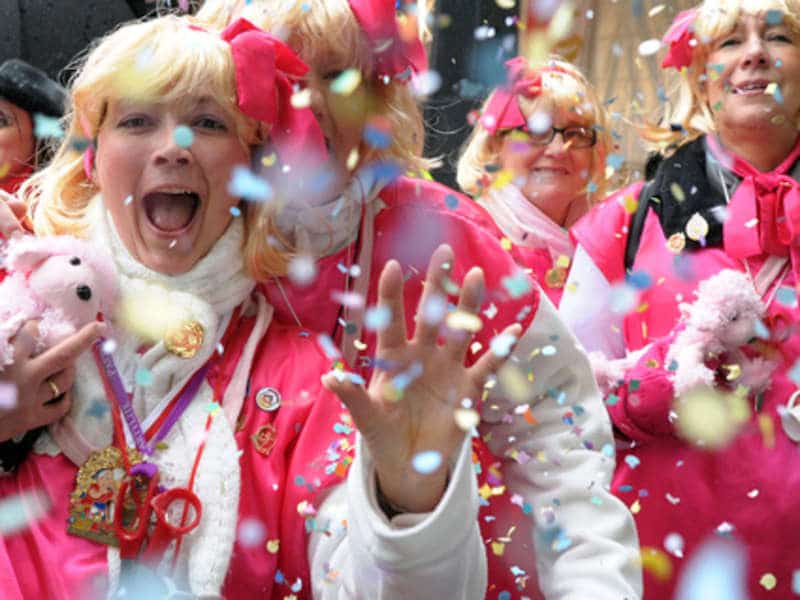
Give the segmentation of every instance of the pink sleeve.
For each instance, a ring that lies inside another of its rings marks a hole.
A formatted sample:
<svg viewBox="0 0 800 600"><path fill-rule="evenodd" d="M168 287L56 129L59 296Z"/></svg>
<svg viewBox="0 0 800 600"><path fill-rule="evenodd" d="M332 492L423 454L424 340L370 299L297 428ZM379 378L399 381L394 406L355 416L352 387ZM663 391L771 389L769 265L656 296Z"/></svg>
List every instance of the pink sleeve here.
<svg viewBox="0 0 800 600"><path fill-rule="evenodd" d="M674 428L668 417L675 397L668 364L664 364L667 353L675 336L670 335L656 341L647 349L634 366L627 371L624 378L619 384L606 398L606 403L613 425L626 436L635 441L643 442L674 435Z"/></svg>
<svg viewBox="0 0 800 600"><path fill-rule="evenodd" d="M637 182L613 194L579 220L570 230L570 234L576 245L583 247L594 263L602 272L610 283L616 283L625 277L624 260L628 228L632 215L624 200L626 196L637 200L644 182Z"/></svg>

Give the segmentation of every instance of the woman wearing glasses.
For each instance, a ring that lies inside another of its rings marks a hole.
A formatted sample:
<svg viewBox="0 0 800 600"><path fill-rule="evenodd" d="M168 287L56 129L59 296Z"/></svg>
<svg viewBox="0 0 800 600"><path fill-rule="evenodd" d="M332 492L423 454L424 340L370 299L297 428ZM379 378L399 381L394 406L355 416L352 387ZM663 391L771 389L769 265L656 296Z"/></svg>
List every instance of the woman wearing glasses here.
<svg viewBox="0 0 800 600"><path fill-rule="evenodd" d="M459 185L485 207L513 247L512 251L520 264L532 269L542 287L555 304L559 302L574 248L567 231L604 193L604 166L609 140L606 112L591 85L572 64L553 58L539 68L533 70L524 58L518 57L506 62L508 77L507 84L494 90L484 106L459 161L457 176Z"/></svg>

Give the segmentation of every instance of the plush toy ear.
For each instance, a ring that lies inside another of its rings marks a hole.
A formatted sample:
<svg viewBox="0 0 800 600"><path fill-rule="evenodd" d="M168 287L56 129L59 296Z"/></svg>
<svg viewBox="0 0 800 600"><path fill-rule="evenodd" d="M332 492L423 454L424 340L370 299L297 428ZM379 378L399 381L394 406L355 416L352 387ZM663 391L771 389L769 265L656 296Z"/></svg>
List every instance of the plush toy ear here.
<svg viewBox="0 0 800 600"><path fill-rule="evenodd" d="M29 272L33 270L46 259L52 255L52 249L48 245L44 238L38 238L31 236L25 236L25 237L14 239L9 244L6 261L6 268L10 271Z"/></svg>

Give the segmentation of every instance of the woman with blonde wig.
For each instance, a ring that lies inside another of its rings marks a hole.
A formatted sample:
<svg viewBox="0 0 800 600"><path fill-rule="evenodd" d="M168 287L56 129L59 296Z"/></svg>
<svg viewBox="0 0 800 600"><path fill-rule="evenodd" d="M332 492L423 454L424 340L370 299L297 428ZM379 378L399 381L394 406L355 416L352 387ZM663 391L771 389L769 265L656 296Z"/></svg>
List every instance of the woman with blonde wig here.
<svg viewBox="0 0 800 600"><path fill-rule="evenodd" d="M678 597L701 597L702 562L688 568L705 543L727 537L744 564L728 582L734 589L726 597L773 598L795 594L800 547L785 535L800 526L800 456L798 452L797 361L800 351L796 289L800 274L800 135L800 4L795 0L709 0L678 15L663 41L667 49L663 65L679 72L678 95L660 128L651 128L646 137L666 155L651 181L638 183L616 194L591 212L572 229L578 247L567 285L576 292L565 294L560 308L588 349L602 351L609 360L629 355L627 370L613 378L608 405L614 424L629 446L615 474L614 493L636 508L635 515L644 552L672 567L646 575L645 598L672 598L681 579ZM717 289L713 301L732 308L745 291L760 298L766 314L749 334L755 342L721 349L703 345L699 364L686 363L684 327L700 327L705 340L722 339L752 315L729 309L717 316L731 321L722 331L687 319L704 307L693 304L698 285L725 270L738 272L746 287ZM677 372L708 367L715 376L713 389L691 390Z"/></svg>
<svg viewBox="0 0 800 600"><path fill-rule="evenodd" d="M486 101L458 163L457 179L463 191L471 195L487 210L503 233L516 246L515 251L522 265L533 270L537 280L553 302L558 306L574 248L567 230L597 202L603 197L605 189L605 160L611 143L605 110L591 85L574 65L554 57L538 68L532 69L522 56L506 62L508 82L494 91Z"/></svg>
<svg viewBox="0 0 800 600"><path fill-rule="evenodd" d="M510 323L519 322L525 328L507 372L481 403L468 402L451 416L464 427L479 432L472 440L481 489L481 531L487 550L489 596L636 598L640 585L635 533L625 508L606 491L613 465L611 434L587 361L548 300L500 244L502 235L486 212L468 198L440 184L411 175L430 163L422 158L424 127L417 99L427 62L417 31L425 16L420 2L402 4L398 14L394 0L314 0L310 2L207 0L197 17L221 26L241 15L282 35L309 65L310 105L322 127L331 156L320 170L267 173L270 184L307 182L314 189L280 206L270 206L282 237L276 243L293 246L300 255L290 263L289 276L270 278L263 283L278 318L329 332L347 358L368 374L375 363L375 327L379 269L389 258L399 259L406 279L406 316L419 304L429 320L443 320L450 298L423 296L421 272L437 244L447 243L455 253L448 277L452 294L472 266L480 266L488 276L480 323L462 326L479 329L468 362L488 353L505 353L503 338L496 335ZM565 420L559 396L579 405L574 427ZM389 522L404 518L410 508L401 504L386 511ZM306 277L299 267L311 263L316 272ZM558 357L537 350L552 343ZM548 459L530 459L542 449ZM457 324L458 313L444 319ZM420 326L409 319L409 331Z"/></svg>
<svg viewBox="0 0 800 600"><path fill-rule="evenodd" d="M464 398L479 398L486 376L503 362L499 355L487 355L467 369L463 364L471 336L462 334L437 347L435 325L421 325L413 342L406 336L402 272L395 261L381 270L379 306L388 315L378 333L377 356L382 365L367 389L361 377L345 370L329 338L272 322L273 312L250 273L268 269L258 243L277 233L260 216L250 170L253 145L270 140L284 165L298 164L306 151L325 153L323 137L309 109L292 106L292 95L307 67L282 41L241 19L219 33L171 15L122 27L99 42L73 82L66 138L51 164L24 187L38 241L65 242L54 236L69 234L88 239L114 263L120 295L118 308L45 352L37 353L36 323L26 322L13 338L13 363L3 366L0 378L15 389L18 405L64 402L68 415L49 427L20 466L0 479L0 501L15 513L0 542L0 594L4 599L133 597L254 598L477 598L486 587L486 562L477 522L478 495L468 436L452 419L452 405ZM479 268L468 272L456 300L463 317L475 320L484 280ZM443 266L453 261L447 247L435 251L426 280L427 294L443 294ZM383 507L397 505L414 513L388 526ZM32 424L20 421L4 438L23 432ZM400 384L398 378L413 369L415 377ZM514 339L519 327L502 332Z"/></svg>

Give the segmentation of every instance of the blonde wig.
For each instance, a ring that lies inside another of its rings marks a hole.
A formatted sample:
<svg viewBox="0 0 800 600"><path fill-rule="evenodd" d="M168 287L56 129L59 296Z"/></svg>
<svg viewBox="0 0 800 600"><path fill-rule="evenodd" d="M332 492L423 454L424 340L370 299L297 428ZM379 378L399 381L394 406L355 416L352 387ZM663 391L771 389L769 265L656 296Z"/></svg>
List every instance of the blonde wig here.
<svg viewBox="0 0 800 600"><path fill-rule="evenodd" d="M199 20L220 29L238 17L244 17L260 27L282 38L312 67L321 64L343 70L352 68L359 70L373 100L370 107L374 116L384 117L391 126L392 141L388 148L363 153L361 157L381 161L392 161L413 172L417 172L435 167L439 162L423 158L424 140L424 122L422 110L409 83L395 78L378 80L370 43L353 13L347 0L254 0L248 3L243 0L207 0L197 15ZM428 1L419 0L416 5L418 32L425 41Z"/></svg>
<svg viewBox="0 0 800 600"><path fill-rule="evenodd" d="M701 136L715 131L714 117L705 99L704 82L709 75L708 58L713 49L715 42L735 29L742 13L755 14L764 14L768 11L780 11L784 17L784 22L794 29L800 29L800 0L707 0L697 7L698 13L693 25L695 39L697 43L692 52L692 63L678 74L671 70L668 77L673 79L671 86L675 103L668 106L663 117L664 126L647 125L641 129L642 136L656 150L667 151L696 139ZM800 127L800 114L796 121ZM671 125L681 125L682 130Z"/></svg>
<svg viewBox="0 0 800 600"><path fill-rule="evenodd" d="M607 153L612 146L607 113L594 88L575 66L557 57L551 57L544 65L555 69L541 71L542 93L532 98L517 94L516 99L523 114L528 117L537 113L551 113L561 109L573 115L575 123L595 129L597 140L593 150L589 179L595 186L587 195L591 203L599 201L605 195L605 164ZM497 163L505 131L499 130L491 135L478 119L463 149L457 165L457 182L463 191L474 196L480 195L482 187L481 183L489 174L486 167ZM524 76L534 76L537 71L529 69ZM481 112L485 111L489 102L488 98L482 107Z"/></svg>
<svg viewBox="0 0 800 600"><path fill-rule="evenodd" d="M86 58L70 85L71 109L64 119L65 138L49 166L31 177L20 192L28 204L36 235L72 234L80 237L88 234L87 210L92 199L101 191L84 171L84 148L95 140L102 126L109 103L124 100L144 102L177 103L204 98L213 99L233 118L242 146L249 148L262 142L260 123L238 111L235 87L235 72L229 46L217 33L192 28L189 20L175 16L165 16L148 21L126 24L99 41ZM252 275L282 270L286 260L275 247L267 242L272 225L248 202L243 212L246 234L243 260Z"/></svg>

